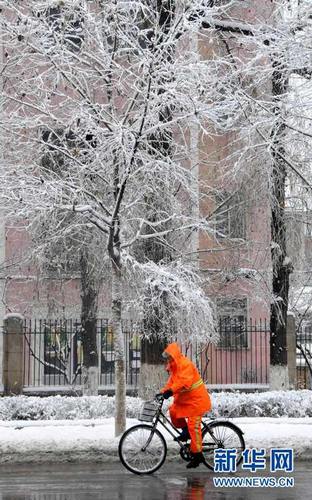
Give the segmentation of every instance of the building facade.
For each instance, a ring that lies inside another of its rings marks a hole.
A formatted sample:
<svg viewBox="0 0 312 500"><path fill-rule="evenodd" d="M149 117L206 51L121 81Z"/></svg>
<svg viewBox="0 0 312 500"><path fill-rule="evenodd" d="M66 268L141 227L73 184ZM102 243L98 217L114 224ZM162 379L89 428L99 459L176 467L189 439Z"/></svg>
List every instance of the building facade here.
<svg viewBox="0 0 312 500"><path fill-rule="evenodd" d="M199 232L193 236L192 245L199 269L206 282L207 293L215 304L216 316L223 325L220 329L220 343L210 355L211 359L217 360L211 370L209 384L216 385L227 383L223 374L218 373L218 367L225 363L233 365L235 376L231 383L239 385L252 383L259 378L253 365L256 355L258 369L262 371L268 362L267 338L257 345L257 330L247 328L250 318L257 322L269 318L270 302L270 215L266 184L261 177L261 170L255 160L253 165L234 176L235 159L241 148L236 134L217 130L209 137L195 127L191 131L191 140L195 146L199 195L198 210L206 217L210 217L212 230L210 234ZM53 266L39 269L29 257L33 242L23 226L8 227L3 220L0 228L1 288L2 298L0 312L2 319L6 313L18 313L27 319L48 320L72 320L80 317L81 307L81 287L79 269ZM255 19L264 21L271 16L271 2L264 0L252 6L234 6L232 16L252 23ZM102 277L99 296L98 317L106 321L110 318L111 302L111 282L109 273ZM37 338L36 348L51 356L57 345L58 353L62 352L61 339L62 331L59 325L56 330ZM198 37L194 43L194 49L200 52L205 58L224 50L217 34L213 33L211 41L207 42L207 37ZM78 54L83 42L80 19L71 19L70 28L65 38L74 48L74 53ZM106 353L101 363L109 372L113 349L107 349L110 333L106 324L100 332L98 344L100 353L105 348ZM57 2L45 12L47 24L55 30L60 30L59 20L62 16L62 2ZM138 346L128 350L129 359L138 360ZM75 364L79 363L79 341L75 333ZM29 366L26 370L28 378L32 375L34 363L33 358L29 357ZM45 375L56 374L44 374L42 369L32 378L42 381ZM29 356L34 346L27 346ZM244 355L247 360L242 369ZM5 57L4 46L1 58ZM255 348L261 349L257 355Z"/></svg>

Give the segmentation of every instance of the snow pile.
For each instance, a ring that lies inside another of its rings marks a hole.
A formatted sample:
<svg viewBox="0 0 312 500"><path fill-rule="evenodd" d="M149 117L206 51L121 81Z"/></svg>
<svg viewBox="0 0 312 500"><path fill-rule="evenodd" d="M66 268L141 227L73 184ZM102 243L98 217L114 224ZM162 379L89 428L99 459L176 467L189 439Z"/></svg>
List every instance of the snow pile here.
<svg viewBox="0 0 312 500"><path fill-rule="evenodd" d="M99 419L113 417L115 409L115 397L103 396L85 396L79 397L57 396L42 397L22 396L4 397L0 398L0 420L70 420ZM224 392L212 394L213 408L210 416L217 417L285 417L296 418L312 416L312 390L280 392L276 391L260 393L234 393ZM126 404L128 418L136 418L142 405L142 399L128 396Z"/></svg>
<svg viewBox="0 0 312 500"><path fill-rule="evenodd" d="M265 418L261 417L259 418L240 418L232 420L244 433L244 437L247 448L264 448L268 456L270 448L293 448L296 459L307 460L312 460L312 418L301 419L293 418Z"/></svg>
<svg viewBox="0 0 312 500"><path fill-rule="evenodd" d="M75 461L82 462L96 461L109 462L118 460L117 448L119 439L114 437L114 418L100 420L50 421L0 422L0 431L2 437L0 441L0 464L7 463L34 463Z"/></svg>
<svg viewBox="0 0 312 500"><path fill-rule="evenodd" d="M236 417L279 417L283 416L296 418L312 416L312 391L305 390L299 391L274 391L259 393L216 393L212 395L213 403L213 415L217 417L223 416Z"/></svg>

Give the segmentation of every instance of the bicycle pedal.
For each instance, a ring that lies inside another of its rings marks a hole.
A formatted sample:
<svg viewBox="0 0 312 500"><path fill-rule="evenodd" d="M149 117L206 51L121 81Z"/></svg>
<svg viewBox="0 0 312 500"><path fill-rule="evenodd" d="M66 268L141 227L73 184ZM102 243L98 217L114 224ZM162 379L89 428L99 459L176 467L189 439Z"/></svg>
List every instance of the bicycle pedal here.
<svg viewBox="0 0 312 500"><path fill-rule="evenodd" d="M180 448L180 455L182 459L188 462L191 461L192 457L192 455L190 449L190 445L188 444L184 445Z"/></svg>
<svg viewBox="0 0 312 500"><path fill-rule="evenodd" d="M185 443L191 438L183 436L182 436L178 436L174 438L174 441L177 442L185 442Z"/></svg>

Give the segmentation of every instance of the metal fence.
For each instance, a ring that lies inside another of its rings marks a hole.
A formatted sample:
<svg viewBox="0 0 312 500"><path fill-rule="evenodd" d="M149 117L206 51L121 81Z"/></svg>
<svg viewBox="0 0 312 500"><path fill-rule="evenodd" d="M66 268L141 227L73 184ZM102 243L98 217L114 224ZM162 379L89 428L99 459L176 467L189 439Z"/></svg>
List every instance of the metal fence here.
<svg viewBox="0 0 312 500"><path fill-rule="evenodd" d="M211 388L267 388L269 381L269 332L266 322L241 322L227 320L219 323L219 343L215 345L194 343L185 344L181 346L183 352L195 362L203 378ZM52 392L62 388L78 387L82 385L82 373L83 357L81 323L75 320L24 320L24 388L44 388ZM97 344L99 356L99 384L102 389L113 389L115 382L115 366L114 335L108 319L98 319L97 324ZM138 389L141 364L141 333L138 324L124 320L123 327L125 346L126 368L126 381L128 389Z"/></svg>
<svg viewBox="0 0 312 500"><path fill-rule="evenodd" d="M312 322L308 322L302 324L297 334L296 341L296 371L297 389L312 389Z"/></svg>
<svg viewBox="0 0 312 500"><path fill-rule="evenodd" d="M82 340L82 327L78 320L25 320L24 327L24 387L43 387L58 388L62 386L82 386L83 351ZM99 319L97 323L97 348L99 355L99 385L105 388L113 387L115 383L115 363L114 340L112 329L107 319ZM125 341L126 371L127 384L133 388L137 387L140 368L141 356L140 338L133 323L126 320L123 324L123 330Z"/></svg>
<svg viewBox="0 0 312 500"><path fill-rule="evenodd" d="M231 388L231 389L240 388L248 389L265 388L269 387L270 343L270 335L269 326L266 321L242 321L226 319L219 322L219 344L208 344L204 349L201 356L200 363L201 372L203 379L207 381L210 388L218 389Z"/></svg>

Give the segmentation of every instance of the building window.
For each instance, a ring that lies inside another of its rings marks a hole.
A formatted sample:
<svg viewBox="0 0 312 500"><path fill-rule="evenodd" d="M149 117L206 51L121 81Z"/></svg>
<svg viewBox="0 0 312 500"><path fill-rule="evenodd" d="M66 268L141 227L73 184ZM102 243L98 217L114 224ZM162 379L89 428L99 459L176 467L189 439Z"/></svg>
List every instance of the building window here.
<svg viewBox="0 0 312 500"><path fill-rule="evenodd" d="M210 5L208 6L213 7L218 7L224 5L225 5L225 6L230 4L230 0L210 0Z"/></svg>
<svg viewBox="0 0 312 500"><path fill-rule="evenodd" d="M305 236L308 238L312 238L312 224L310 222L306 222L305 225Z"/></svg>
<svg viewBox="0 0 312 500"><path fill-rule="evenodd" d="M245 198L242 192L231 193L223 191L216 196L215 228L217 238L246 239L246 207Z"/></svg>
<svg viewBox="0 0 312 500"><path fill-rule="evenodd" d="M47 130L42 130L42 140L44 144L42 151L41 164L44 169L48 172L53 172L59 174L61 174L66 167L65 165L66 159L66 155L65 155L67 148L70 143L74 143L74 137L72 133L69 137L69 133L65 133L63 129L56 129L55 131Z"/></svg>
<svg viewBox="0 0 312 500"><path fill-rule="evenodd" d="M109 51L122 49L131 54L135 53L138 54L138 50L137 41L142 50L151 47L151 41L156 32L157 16L152 14L153 9L138 7L137 2L133 2L132 7L130 2L129 7L129 14L131 11L132 23L131 31L129 29L128 22L121 17L123 16L110 15L105 19L106 27L107 25L106 31L110 33L106 38ZM123 37L120 36L121 31L127 33L127 36Z"/></svg>
<svg viewBox="0 0 312 500"><path fill-rule="evenodd" d="M43 217L38 222L35 228L34 238L43 248L41 255L41 264L46 272L53 275L75 275L81 272L80 255L78 249L81 236L78 236L74 228L77 215L72 211L65 212L61 210L56 216L58 223L58 238L54 232L53 225ZM47 179L51 178L63 179L64 181L71 176L71 166L76 160L84 164L92 161L92 153L96 145L96 140L92 134L81 130L76 133L70 129L66 131L62 128L53 130L46 129L40 130L40 134L42 146L40 152L40 176L43 182ZM66 227L72 227L71 233L65 230ZM85 174L85 180L88 181L87 176L92 174Z"/></svg>
<svg viewBox="0 0 312 500"><path fill-rule="evenodd" d="M312 323L308 321L307 321L302 324L298 334L297 336L297 340L300 342L308 342L306 341L312 342Z"/></svg>
<svg viewBox="0 0 312 500"><path fill-rule="evenodd" d="M95 136L89 132L79 131L79 135L71 130L57 129L53 130L45 129L41 131L42 146L41 153L41 166L48 172L53 172L59 175L63 173L65 175L71 163L77 159L84 164L92 162L94 153L97 143Z"/></svg>
<svg viewBox="0 0 312 500"><path fill-rule="evenodd" d="M247 321L247 298L241 298L239 299L230 297L217 299L217 315L219 323L219 330L220 334L219 347L233 349L244 348L248 348Z"/></svg>
<svg viewBox="0 0 312 500"><path fill-rule="evenodd" d="M43 45L47 49L52 49L56 44L62 46L71 52L76 53L80 51L84 38L84 19L81 10L79 7L71 5L69 1L67 5L61 3L48 7L36 7L32 10L34 15L43 22L42 27L45 30L41 33Z"/></svg>
<svg viewBox="0 0 312 500"><path fill-rule="evenodd" d="M49 7L46 12L47 20L54 33L55 38L61 43L65 44L68 49L73 52L79 52L83 41L83 19L79 10L70 8L66 10L59 6Z"/></svg>
<svg viewBox="0 0 312 500"><path fill-rule="evenodd" d="M56 242L49 242L42 256L42 262L41 264L49 275L58 276L62 276L66 275L72 277L77 276L81 271L80 258L75 239L75 234L72 238L71 236L61 238Z"/></svg>

